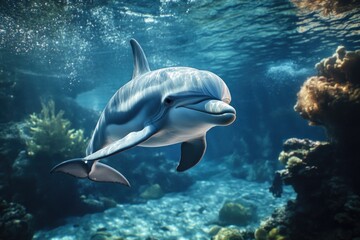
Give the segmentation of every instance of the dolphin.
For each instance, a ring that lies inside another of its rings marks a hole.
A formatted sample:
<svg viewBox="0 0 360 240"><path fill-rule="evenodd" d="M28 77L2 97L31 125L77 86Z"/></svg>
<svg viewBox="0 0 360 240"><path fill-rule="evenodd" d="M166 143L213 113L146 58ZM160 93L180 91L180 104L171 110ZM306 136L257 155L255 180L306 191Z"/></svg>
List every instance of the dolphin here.
<svg viewBox="0 0 360 240"><path fill-rule="evenodd" d="M56 165L50 172L62 172L80 178L86 178L99 182L113 182L130 186L128 180L119 172L113 168L100 162L100 160L134 147L159 147L181 143L181 158L176 170L182 172L196 165L204 155L206 148L206 132L213 127L230 125L236 118L236 110L230 105L231 99L230 91L224 81L218 76L213 73L188 67L170 67L151 71L146 57L142 48L136 40L130 39L134 63L132 79L118 90L107 104L98 121L87 148L85 157L68 160Z"/></svg>

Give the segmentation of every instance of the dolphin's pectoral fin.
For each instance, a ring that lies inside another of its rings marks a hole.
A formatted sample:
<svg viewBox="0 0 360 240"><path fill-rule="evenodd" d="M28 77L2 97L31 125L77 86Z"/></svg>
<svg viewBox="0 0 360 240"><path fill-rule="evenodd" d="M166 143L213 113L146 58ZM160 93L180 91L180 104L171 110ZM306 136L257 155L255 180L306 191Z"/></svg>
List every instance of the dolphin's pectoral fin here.
<svg viewBox="0 0 360 240"><path fill-rule="evenodd" d="M98 182L108 182L119 183L130 187L130 185L127 179L119 172L113 168L109 166L99 162L95 162L92 167L88 177L91 180Z"/></svg>
<svg viewBox="0 0 360 240"><path fill-rule="evenodd" d="M108 157L115 154L131 148L145 141L151 137L157 131L155 127L153 125L149 125L145 127L140 131L130 133L121 139L112 143L109 145L91 154L84 158L84 160L88 160L90 161L97 160Z"/></svg>
<svg viewBox="0 0 360 240"><path fill-rule="evenodd" d="M76 159L72 159L61 163L52 168L50 172L52 173L57 172L61 172L80 178L86 178L91 167L92 166L88 164L90 163L87 163L80 158Z"/></svg>
<svg viewBox="0 0 360 240"><path fill-rule="evenodd" d="M187 170L194 166L200 161L204 154L206 149L206 141L205 136L202 136L202 137L190 140L191 141L184 142L182 143L181 148L181 158L176 170L180 172L186 171Z"/></svg>
<svg viewBox="0 0 360 240"><path fill-rule="evenodd" d="M97 160L105 158L130 148L135 146L151 137L156 132L156 128L152 125L149 125L140 131L136 132L132 132L123 138L93 153L82 159L81 158L69 160L61 163L55 166L51 171L51 173L56 172L62 172L76 177L83 178L87 177L93 181L102 182L111 182L120 183L125 185L130 186L128 180L120 173L116 170L111 167L97 161Z"/></svg>

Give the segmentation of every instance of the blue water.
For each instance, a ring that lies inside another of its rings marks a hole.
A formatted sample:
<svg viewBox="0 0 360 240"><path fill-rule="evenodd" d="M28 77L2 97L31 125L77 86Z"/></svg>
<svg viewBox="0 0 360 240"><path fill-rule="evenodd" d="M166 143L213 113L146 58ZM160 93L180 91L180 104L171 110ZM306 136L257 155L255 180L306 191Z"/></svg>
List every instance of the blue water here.
<svg viewBox="0 0 360 240"><path fill-rule="evenodd" d="M41 1L17 1L3 0L0 4L0 64L1 104L5 107L0 120L1 124L20 123L32 113L41 111L40 99L53 98L59 109L65 110L65 117L71 120L73 127L85 129L85 134L89 136L97 121L97 117L116 90L131 79L133 62L129 40L134 37L142 46L147 56L151 69L175 66L188 66L213 72L220 76L227 84L232 94L232 105L237 109L237 119L231 126L212 129L207 136L208 142L207 152L197 169L185 176L197 184L191 186L191 196L199 197L194 188L202 180L211 184L224 174L224 179L239 180L239 189L252 192L243 186L248 180L253 188L265 189L270 183L273 171L282 167L277 160L283 141L290 137L327 139L323 129L309 126L293 109L297 92L307 77L317 74L313 66L322 59L333 54L337 46L343 45L349 50L360 49L360 10L356 8L344 13L324 15L319 11L299 9L288 0L252 1L207 0L110 1L103 0L83 1L70 0L48 3ZM76 186L74 196L81 194L95 198L102 196L113 198L120 204L133 204L143 188L162 178L153 176L158 166L165 175L167 170L173 174L179 157L179 145L165 148L136 148L129 151L125 157L134 161L127 160L125 168L133 181L140 179L133 190L69 179ZM39 210L32 200L32 193L15 195L17 189L7 183L8 176L12 176L11 168L18 152L26 149L20 144L7 159L7 167L2 167L2 191L8 200L21 203L36 215ZM85 214L70 210L58 219L49 213L49 226L44 218L37 231L64 225L63 219ZM218 191L206 193L213 196L215 208L227 198ZM187 231L185 238L169 233L167 239L207 239L202 235L196 238L195 230L192 238ZM60 236L63 232L59 230L49 234L56 239L73 239ZM266 203L276 200L266 191L262 192ZM87 114L77 112L74 104L86 108ZM118 158L108 162L116 166L124 167ZM131 239L144 239L149 236L134 237L129 233L122 232ZM186 195L186 189L172 190L168 191ZM180 196L172 193L164 199L175 199ZM56 176L59 184L68 176ZM215 212L211 212L208 222L214 221ZM136 176L137 172L150 174L147 176ZM77 237L90 238L91 233ZM232 165L234 158L239 159L237 164ZM69 197L66 201L70 205L73 199ZM151 217L144 214L143 221ZM157 238L162 235L155 230ZM219 188L225 183L222 179ZM240 193L235 197L244 197Z"/></svg>

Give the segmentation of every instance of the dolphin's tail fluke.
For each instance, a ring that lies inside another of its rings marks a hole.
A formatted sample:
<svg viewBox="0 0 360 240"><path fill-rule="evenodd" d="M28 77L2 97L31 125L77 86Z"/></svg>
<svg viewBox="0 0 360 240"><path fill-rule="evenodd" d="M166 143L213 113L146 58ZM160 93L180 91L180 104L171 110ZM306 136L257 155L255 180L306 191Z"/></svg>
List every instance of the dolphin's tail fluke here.
<svg viewBox="0 0 360 240"><path fill-rule="evenodd" d="M97 161L87 161L83 159L80 158L76 159L72 159L61 163L52 168L50 172L52 173L56 172L60 172L64 173L80 178L88 178L91 180L99 182L108 182L119 183L127 186L131 186L130 185L127 179L119 172L113 168L105 164L101 163Z"/></svg>

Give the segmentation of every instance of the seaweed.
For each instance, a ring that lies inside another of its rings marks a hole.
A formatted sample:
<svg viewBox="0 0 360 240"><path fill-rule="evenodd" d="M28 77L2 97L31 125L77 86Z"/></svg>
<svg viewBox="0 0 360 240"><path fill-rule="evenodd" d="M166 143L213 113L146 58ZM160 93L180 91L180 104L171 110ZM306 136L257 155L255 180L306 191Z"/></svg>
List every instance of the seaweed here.
<svg viewBox="0 0 360 240"><path fill-rule="evenodd" d="M71 129L71 122L64 117L65 112L62 110L56 113L55 108L55 103L52 99L47 102L41 101L42 108L40 113L33 113L25 120L25 124L21 131L23 137L27 148L27 152L29 156L35 157L39 155L54 156L60 156L64 158L69 158L80 154L84 152L88 140L84 135L84 131L81 129Z"/></svg>

